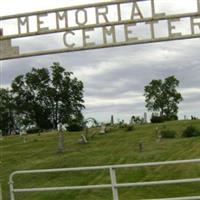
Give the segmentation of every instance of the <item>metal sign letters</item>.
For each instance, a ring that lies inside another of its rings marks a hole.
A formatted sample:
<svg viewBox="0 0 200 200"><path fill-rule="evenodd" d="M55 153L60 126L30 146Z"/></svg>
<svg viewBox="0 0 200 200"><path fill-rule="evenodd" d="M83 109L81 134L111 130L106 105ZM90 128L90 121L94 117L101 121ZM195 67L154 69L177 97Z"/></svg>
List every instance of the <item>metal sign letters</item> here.
<svg viewBox="0 0 200 200"><path fill-rule="evenodd" d="M0 54L0 60L49 54L77 51L84 50L119 46L157 42L183 39L196 38L200 38L200 0L196 0L196 8L192 12L171 14L164 12L160 13L156 11L156 3L160 0L118 0L120 1L92 4L41 11L0 17L0 21L2 25L3 33L0 34L0 43L1 47ZM29 52L23 52L23 49L11 46L11 39L15 41L25 37L36 38L40 35L44 35L40 44L54 40L59 37L61 42L59 48L51 48L47 50L37 50ZM181 4L182 0L178 0Z"/></svg>

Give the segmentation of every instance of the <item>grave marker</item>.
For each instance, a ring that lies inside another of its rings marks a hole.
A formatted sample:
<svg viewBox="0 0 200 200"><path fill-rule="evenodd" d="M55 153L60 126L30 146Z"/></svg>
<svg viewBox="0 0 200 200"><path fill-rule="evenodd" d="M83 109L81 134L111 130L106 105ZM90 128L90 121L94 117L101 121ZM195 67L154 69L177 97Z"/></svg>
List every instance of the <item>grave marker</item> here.
<svg viewBox="0 0 200 200"><path fill-rule="evenodd" d="M147 113L145 111L144 116L144 123L147 123Z"/></svg>
<svg viewBox="0 0 200 200"><path fill-rule="evenodd" d="M27 132L26 129L22 129L24 130L20 131L20 137L22 137L23 143L26 143L27 140L26 139Z"/></svg>
<svg viewBox="0 0 200 200"><path fill-rule="evenodd" d="M115 116L111 115L111 125L114 125L114 117Z"/></svg>
<svg viewBox="0 0 200 200"><path fill-rule="evenodd" d="M58 136L59 134L58 141L58 152L60 153L64 153L65 149L64 146L64 134L63 130L62 125L60 122L58 125Z"/></svg>
<svg viewBox="0 0 200 200"><path fill-rule="evenodd" d="M106 127L104 123L102 123L101 126L100 132L98 133L102 134L105 134L106 132Z"/></svg>
<svg viewBox="0 0 200 200"><path fill-rule="evenodd" d="M88 142L88 141L84 134L81 134L81 137L78 141L79 144L87 144Z"/></svg>
<svg viewBox="0 0 200 200"><path fill-rule="evenodd" d="M157 126L156 128L156 142L159 143L162 137L161 132L160 134L160 130Z"/></svg>

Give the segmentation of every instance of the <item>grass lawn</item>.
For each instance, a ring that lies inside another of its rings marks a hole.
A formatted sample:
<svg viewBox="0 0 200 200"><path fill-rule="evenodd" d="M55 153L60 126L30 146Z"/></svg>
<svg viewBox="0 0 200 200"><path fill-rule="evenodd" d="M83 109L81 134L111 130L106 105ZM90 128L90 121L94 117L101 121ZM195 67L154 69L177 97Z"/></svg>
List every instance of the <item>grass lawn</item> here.
<svg viewBox="0 0 200 200"><path fill-rule="evenodd" d="M89 143L84 145L78 144L78 140L80 137L80 133L65 133L65 153L61 154L57 153L58 140L57 133L42 133L40 136L36 135L28 135L26 139L26 143L23 142L23 138L19 136L15 136L5 137L0 143L0 181L2 185L3 195L3 200L9 200L8 183L8 178L11 173L18 170L41 169L55 168L78 167L118 164L125 164L172 160L192 159L196 159L200 158L200 137L190 138L182 138L181 135L184 128L191 124L200 129L200 120L188 121L169 122L162 124L155 124L137 125L135 130L127 132L123 129L119 129L110 133L103 135L96 135ZM16 176L14 180L16 188L41 187L45 187L101 184L110 183L108 171L96 171L94 172L62 173L58 173L38 175L25 175ZM128 182L163 180L183 178L195 178L200 177L200 164L184 164L178 165L160 167L147 167L132 169L121 169L117 171L117 181L121 183ZM179 196L191 196L200 195L200 183L194 183L190 184L180 184L168 186L157 186L138 188L119 189L120 200L125 200L172 197ZM112 200L112 191L105 188L105 190L72 191L58 192L36 193L16 194L16 200L108 200ZM159 142L156 141L156 135L155 130L157 126L161 127L164 125L172 130L178 131L176 139L163 139ZM144 151L140 153L138 145L141 141L144 147Z"/></svg>

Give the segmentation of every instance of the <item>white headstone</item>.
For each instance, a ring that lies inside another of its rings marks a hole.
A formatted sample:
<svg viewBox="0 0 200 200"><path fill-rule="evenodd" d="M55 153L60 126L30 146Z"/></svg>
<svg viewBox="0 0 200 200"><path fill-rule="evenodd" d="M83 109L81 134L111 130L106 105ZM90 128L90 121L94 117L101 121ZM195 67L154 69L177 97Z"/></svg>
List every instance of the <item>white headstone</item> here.
<svg viewBox="0 0 200 200"><path fill-rule="evenodd" d="M106 130L106 128L105 124L102 123L100 131L100 134L105 134Z"/></svg>
<svg viewBox="0 0 200 200"><path fill-rule="evenodd" d="M61 132L63 131L62 127L62 123L59 123L58 126L58 131Z"/></svg>
<svg viewBox="0 0 200 200"><path fill-rule="evenodd" d="M147 113L145 111L144 116L144 123L147 123Z"/></svg>
<svg viewBox="0 0 200 200"><path fill-rule="evenodd" d="M65 149L64 144L64 135L62 127L62 123L59 123L58 125L58 129L59 133L57 134L59 134L58 143L58 152L60 153L64 153Z"/></svg>
<svg viewBox="0 0 200 200"><path fill-rule="evenodd" d="M130 125L133 125L134 123L134 116L132 116L130 121Z"/></svg>
<svg viewBox="0 0 200 200"><path fill-rule="evenodd" d="M157 126L156 129L156 142L159 143L162 137L160 133L160 130Z"/></svg>
<svg viewBox="0 0 200 200"><path fill-rule="evenodd" d="M80 139L78 140L79 144L87 144L88 142L85 136L85 135L82 134Z"/></svg>

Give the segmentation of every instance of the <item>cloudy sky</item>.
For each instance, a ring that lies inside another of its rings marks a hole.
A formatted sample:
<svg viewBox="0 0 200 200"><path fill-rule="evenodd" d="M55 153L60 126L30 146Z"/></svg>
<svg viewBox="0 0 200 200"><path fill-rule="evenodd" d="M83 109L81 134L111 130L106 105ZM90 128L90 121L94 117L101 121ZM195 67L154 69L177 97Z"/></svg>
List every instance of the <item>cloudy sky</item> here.
<svg viewBox="0 0 200 200"><path fill-rule="evenodd" d="M69 71L74 72L75 76L82 80L84 84L85 104L86 108L84 112L86 117L94 117L101 121L109 121L112 114L115 116L115 120L120 119L124 119L128 122L132 115L144 116L142 114L146 111L144 97L144 86L148 84L152 79L159 79L174 75L180 80L180 85L179 90L185 100L180 105L179 115L182 119L184 115L189 116L194 115L200 117L200 60L199 56L200 48L200 39L191 39L189 40L175 41L159 43L138 45L122 47L93 50L44 56L11 60L0 62L1 70L1 87L8 87L15 76L27 72L33 67L49 67L54 61L58 62ZM99 2L99 0L66 0L20 0L16 1L10 0L1 0L0 14L1 16L18 13L70 6L74 5ZM184 13L188 8L195 10L195 1L191 0L176 0L176 2L169 0L158 0L156 7L157 11L161 12L166 9L170 12L177 10ZM41 40L36 42L29 38L18 43L21 45L32 47L41 44ZM42 46L48 46L49 41L42 40Z"/></svg>

